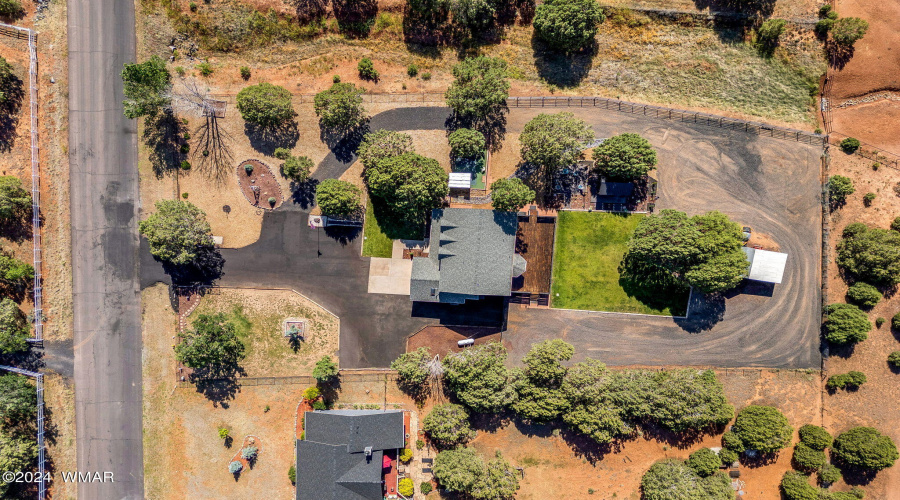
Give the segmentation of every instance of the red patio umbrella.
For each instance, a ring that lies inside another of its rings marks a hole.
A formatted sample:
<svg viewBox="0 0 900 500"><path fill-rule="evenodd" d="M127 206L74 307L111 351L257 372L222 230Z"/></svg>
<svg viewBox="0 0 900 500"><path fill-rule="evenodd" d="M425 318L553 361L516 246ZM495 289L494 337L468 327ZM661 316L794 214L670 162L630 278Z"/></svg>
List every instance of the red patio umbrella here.
<svg viewBox="0 0 900 500"><path fill-rule="evenodd" d="M383 458L383 468L390 468L392 464L392 460L386 455L384 455Z"/></svg>

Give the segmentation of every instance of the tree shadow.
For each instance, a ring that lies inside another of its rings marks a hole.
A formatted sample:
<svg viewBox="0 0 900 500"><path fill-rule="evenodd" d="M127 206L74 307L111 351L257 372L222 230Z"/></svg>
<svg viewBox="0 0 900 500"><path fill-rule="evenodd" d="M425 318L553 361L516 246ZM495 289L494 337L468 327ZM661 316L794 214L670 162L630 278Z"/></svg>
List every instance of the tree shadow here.
<svg viewBox="0 0 900 500"><path fill-rule="evenodd" d="M18 136L17 127L20 112L24 98L24 84L22 80L15 75L10 75L9 80L0 83L6 83L0 90L5 94L5 98L0 104L0 153L11 151L13 144Z"/></svg>
<svg viewBox="0 0 900 500"><path fill-rule="evenodd" d="M299 131L297 122L293 119L276 126L262 126L254 124L245 121L245 132L253 149L269 156L273 155L276 148L282 147L289 149L293 149L299 139Z"/></svg>
<svg viewBox="0 0 900 500"><path fill-rule="evenodd" d="M312 208L315 204L315 198L318 185L320 181L318 179L310 178L302 182L292 181L290 184L291 194L291 198L294 203L305 209Z"/></svg>
<svg viewBox="0 0 900 500"><path fill-rule="evenodd" d="M436 46L451 44L453 31L449 18L449 10L446 4L436 5L432 9L428 9L424 12L410 7L410 2L405 2L402 25L405 42L409 51L420 56L438 60L441 56L441 52Z"/></svg>
<svg viewBox="0 0 900 500"><path fill-rule="evenodd" d="M33 237L32 214L32 208L28 207L16 214L12 219L0 221L0 233L6 238L18 243L24 241L29 240ZM44 222L43 214L39 214L41 226Z"/></svg>
<svg viewBox="0 0 900 500"><path fill-rule="evenodd" d="M694 0L695 5L698 10L702 10L709 9L710 13L714 13L737 14L748 17L755 17L768 18L774 13L774 9L776 4L776 0Z"/></svg>
<svg viewBox="0 0 900 500"><path fill-rule="evenodd" d="M408 214L396 212L385 200L374 196L370 198L374 214L379 226L387 237L391 239L418 240L424 239L426 232L426 214L420 214L409 216Z"/></svg>
<svg viewBox="0 0 900 500"><path fill-rule="evenodd" d="M726 302L725 297L722 293L705 294L696 290L690 296L688 308L690 314L685 318L675 318L674 322L685 331L689 333L699 333L710 330L717 324L723 320L726 308Z"/></svg>
<svg viewBox="0 0 900 500"><path fill-rule="evenodd" d="M362 232L362 227L346 226L331 226L323 228L326 236L336 241L342 246L346 246L357 238Z"/></svg>
<svg viewBox="0 0 900 500"><path fill-rule="evenodd" d="M682 328L692 333L696 333L708 329L721 320L724 313L724 300L706 299L707 304L697 304L699 310L695 312L695 303L685 305L682 301L702 299L702 294L695 293L690 299L688 289L683 283L678 281L667 271L656 266L642 262L627 253L618 267L620 277L618 282L627 295L654 309L661 310L669 308L675 316L683 316L688 308L691 312L691 317L684 320L674 319Z"/></svg>
<svg viewBox="0 0 900 500"><path fill-rule="evenodd" d="M234 161L229 144L233 139L227 131L219 128L218 118L213 115L207 115L204 122L193 132L196 138L193 150L193 157L200 171L207 172L210 177L220 182L224 181L231 170L230 168Z"/></svg>
<svg viewBox="0 0 900 500"><path fill-rule="evenodd" d="M779 454L778 452L768 453L751 453L751 451L746 451L740 454L739 458L740 464L750 468L758 468L773 464L777 461Z"/></svg>
<svg viewBox="0 0 900 500"><path fill-rule="evenodd" d="M561 88L569 88L576 87L589 75L593 62L593 58L599 49L596 41L592 41L590 46L578 52L569 55L565 55L555 51L546 46L536 34L532 34L531 44L533 52L534 62L540 78L546 82Z"/></svg>
<svg viewBox="0 0 900 500"><path fill-rule="evenodd" d="M501 0L496 3L496 17L497 23L501 26L512 26L518 19L521 26L530 25L535 15L536 5L535 0Z"/></svg>
<svg viewBox="0 0 900 500"><path fill-rule="evenodd" d="M833 462L841 471L845 483L851 486L865 486L872 482L877 476L877 471L859 469L855 468L833 456Z"/></svg>
<svg viewBox="0 0 900 500"><path fill-rule="evenodd" d="M675 448L682 449L690 448L699 443L707 436L724 432L725 425L718 426L714 425L700 429L688 429L684 431L677 432L655 424L651 422L645 422L641 424L641 430L646 438L661 442Z"/></svg>
<svg viewBox="0 0 900 500"><path fill-rule="evenodd" d="M197 257L194 262L184 265L177 265L162 261L163 270L170 276L173 286L186 287L210 287L222 276L225 261L220 252L212 247L206 247L198 250Z"/></svg>
<svg viewBox="0 0 900 500"><path fill-rule="evenodd" d="M617 453L621 451L625 442L634 438L620 439L616 439L608 443L599 443L587 436L564 426L561 430L560 435L563 440L577 457L587 461L592 465L596 465L600 461L607 455L611 453Z"/></svg>
<svg viewBox="0 0 900 500"><path fill-rule="evenodd" d="M493 433L513 422L518 426L518 420L508 412L502 411L495 413L474 413L470 415L470 424L474 430L481 432Z"/></svg>
<svg viewBox="0 0 900 500"><path fill-rule="evenodd" d="M369 132L368 119L365 124L349 128L340 128L336 129L320 128L320 140L327 145L338 161L342 163L347 163L352 162L355 158L355 154L365 134Z"/></svg>
<svg viewBox="0 0 900 500"><path fill-rule="evenodd" d="M170 111L165 111L145 118L142 138L149 149L149 157L155 175L159 179L181 167L181 162L187 159L186 153L182 153L181 146L186 143L183 138L187 126Z"/></svg>
<svg viewBox="0 0 900 500"><path fill-rule="evenodd" d="M346 36L362 38L368 36L378 12L378 5L377 0L332 0L332 9L340 31Z"/></svg>
<svg viewBox="0 0 900 500"><path fill-rule="evenodd" d="M189 375L191 383L195 385L195 390L213 403L214 407L220 406L226 410L229 406L229 401L233 400L240 391L240 385L236 379L247 374L238 364L225 364L223 365L216 365L204 368L196 369Z"/></svg>
<svg viewBox="0 0 900 500"><path fill-rule="evenodd" d="M853 57L855 50L853 46L838 44L832 41L828 41L826 44L826 49L829 65L833 68L840 70L842 70Z"/></svg>
<svg viewBox="0 0 900 500"><path fill-rule="evenodd" d="M829 357L836 357L844 359L849 359L855 351L855 343L841 344L836 344L828 342L824 335L824 325L821 330L823 335L821 341L823 345L827 345L828 350L827 351Z"/></svg>

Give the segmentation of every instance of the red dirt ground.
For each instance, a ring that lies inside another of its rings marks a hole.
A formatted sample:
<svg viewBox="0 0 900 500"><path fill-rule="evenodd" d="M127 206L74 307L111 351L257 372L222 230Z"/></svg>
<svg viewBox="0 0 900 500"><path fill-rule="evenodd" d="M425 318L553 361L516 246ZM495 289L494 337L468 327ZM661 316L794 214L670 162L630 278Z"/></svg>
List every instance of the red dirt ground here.
<svg viewBox="0 0 900 500"><path fill-rule="evenodd" d="M833 83L830 93L831 105L838 105L850 99L857 99L873 93L885 91L900 91L900 1L860 0L838 0L836 9L842 17L859 17L868 21L869 29L864 38L855 44L853 56L843 68L829 70ZM900 102L883 100L833 110L833 130L841 134L858 138L862 141L895 153L900 153Z"/></svg>
<svg viewBox="0 0 900 500"><path fill-rule="evenodd" d="M236 169L236 173L238 182L245 197L251 205L266 209L276 209L283 203L284 199L282 191L274 174L270 168L259 160L247 160L240 163ZM260 190L258 199L251 189L251 186L259 186ZM249 176L245 170L247 164L253 165L254 169ZM274 204L270 204L268 201L270 197L276 200Z"/></svg>
<svg viewBox="0 0 900 500"><path fill-rule="evenodd" d="M457 341L475 336L475 345L501 340L501 334L497 328L469 327L453 326L449 327L441 326L428 326L412 335L407 340L407 352L411 352L421 347L428 347L432 355L444 356L451 352L458 352L463 349L457 346Z"/></svg>

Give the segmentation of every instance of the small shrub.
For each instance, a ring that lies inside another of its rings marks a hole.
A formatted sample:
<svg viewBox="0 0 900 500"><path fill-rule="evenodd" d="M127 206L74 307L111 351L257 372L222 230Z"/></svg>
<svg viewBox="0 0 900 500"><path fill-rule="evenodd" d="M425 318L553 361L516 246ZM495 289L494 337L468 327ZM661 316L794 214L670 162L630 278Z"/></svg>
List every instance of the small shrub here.
<svg viewBox="0 0 900 500"><path fill-rule="evenodd" d="M829 18L818 20L814 29L817 34L823 37L827 35L832 28L834 24L834 20Z"/></svg>
<svg viewBox="0 0 900 500"><path fill-rule="evenodd" d="M814 131L815 134L819 135L823 134L823 130L820 127L816 127Z"/></svg>
<svg viewBox="0 0 900 500"><path fill-rule="evenodd" d="M251 72L250 68L246 66L241 66L239 72L240 70L240 75L243 80L248 80L251 76Z"/></svg>
<svg viewBox="0 0 900 500"><path fill-rule="evenodd" d="M800 441L811 448L818 450L823 450L831 445L833 440L832 436L824 428L814 425L809 424L802 426L799 430Z"/></svg>
<svg viewBox="0 0 900 500"><path fill-rule="evenodd" d="M232 474L236 474L240 472L242 470L243 466L241 462L237 461L232 461L229 465L229 472Z"/></svg>
<svg viewBox="0 0 900 500"><path fill-rule="evenodd" d="M875 171L877 171L880 167L881 166L880 162L874 162L872 165L872 169Z"/></svg>
<svg viewBox="0 0 900 500"><path fill-rule="evenodd" d="M825 4L820 7L819 12L818 14L820 18L827 18L828 16L832 11L832 6L829 4Z"/></svg>
<svg viewBox="0 0 900 500"><path fill-rule="evenodd" d="M186 72L185 68L182 66L178 66L174 68L176 72L179 76L185 76Z"/></svg>
<svg viewBox="0 0 900 500"><path fill-rule="evenodd" d="M847 197L855 192L855 188L852 180L844 176L836 175L830 177L828 182L830 201L831 203L840 204L844 203Z"/></svg>
<svg viewBox="0 0 900 500"><path fill-rule="evenodd" d="M795 446L792 460L797 469L806 472L812 472L816 471L826 463L826 456L824 452L813 448L801 442Z"/></svg>
<svg viewBox="0 0 900 500"><path fill-rule="evenodd" d="M405 447L398 457L401 462L405 463L409 463L412 459L413 457L413 453L411 449Z"/></svg>
<svg viewBox="0 0 900 500"><path fill-rule="evenodd" d="M890 228L891 230L900 232L900 217L896 217L891 223Z"/></svg>
<svg viewBox="0 0 900 500"><path fill-rule="evenodd" d="M723 465L729 466L735 462L738 461L739 457L738 453L736 451L725 448L719 451L719 459Z"/></svg>
<svg viewBox="0 0 900 500"><path fill-rule="evenodd" d="M228 438L229 434L229 429L222 427L218 429L218 434L221 439L225 439Z"/></svg>
<svg viewBox="0 0 900 500"><path fill-rule="evenodd" d="M378 71L374 67L373 62L368 58L363 58L358 64L358 71L360 79L371 80L377 80L379 76Z"/></svg>
<svg viewBox="0 0 900 500"><path fill-rule="evenodd" d="M832 344L841 345L851 344L866 340L872 327L865 312L851 304L836 303L830 305L825 309L827 316L824 324L826 340Z"/></svg>
<svg viewBox="0 0 900 500"><path fill-rule="evenodd" d="M314 410L322 411L327 409L327 406L324 401L318 400L314 402L313 402L312 406Z"/></svg>
<svg viewBox="0 0 900 500"><path fill-rule="evenodd" d="M409 77L416 77L418 74L418 70L419 72L418 66L415 64L410 64L407 69L407 73Z"/></svg>
<svg viewBox="0 0 900 500"><path fill-rule="evenodd" d="M189 144L182 144L179 149L182 154L186 154L189 152L190 148Z"/></svg>
<svg viewBox="0 0 900 500"><path fill-rule="evenodd" d="M292 485L296 485L296 469L295 465L291 465L288 470L288 477Z"/></svg>
<svg viewBox="0 0 900 500"><path fill-rule="evenodd" d="M281 160L285 160L291 156L291 150L286 148L279 147L275 149L273 155L274 157Z"/></svg>
<svg viewBox="0 0 900 500"><path fill-rule="evenodd" d="M189 132L185 132L183 135L184 140L190 140L191 138L191 136Z"/></svg>
<svg viewBox="0 0 900 500"><path fill-rule="evenodd" d="M870 192L865 194L863 200L865 206L869 207L876 198L876 194L872 192Z"/></svg>
<svg viewBox="0 0 900 500"><path fill-rule="evenodd" d="M825 464L817 470L818 483L823 486L827 486L840 480L842 476L839 468L830 464Z"/></svg>
<svg viewBox="0 0 900 500"><path fill-rule="evenodd" d="M189 7L190 11L193 12L197 12L198 8L197 4L194 2L190 2Z"/></svg>
<svg viewBox="0 0 900 500"><path fill-rule="evenodd" d="M826 381L826 386L829 390L846 389L856 389L862 385L867 381L865 374L857 371L851 371L845 374L839 374L833 375Z"/></svg>
<svg viewBox="0 0 900 500"><path fill-rule="evenodd" d="M191 166L190 162L186 160L183 160L180 164L180 168L183 170L190 170Z"/></svg>
<svg viewBox="0 0 900 500"><path fill-rule="evenodd" d="M840 148L846 153L851 154L857 151L861 144L859 140L855 138L849 137L844 139L840 143Z"/></svg>
<svg viewBox="0 0 900 500"><path fill-rule="evenodd" d="M270 411L270 407L269 405L265 405L264 408L264 413L266 413Z"/></svg>
<svg viewBox="0 0 900 500"><path fill-rule="evenodd" d="M890 366L896 369L900 369L900 351L894 351L889 355L887 359Z"/></svg>
<svg viewBox="0 0 900 500"><path fill-rule="evenodd" d="M187 199L189 197L189 193L187 192L183 192L181 196L182 196L183 199Z"/></svg>
<svg viewBox="0 0 900 500"><path fill-rule="evenodd" d="M768 19L762 23L758 31L758 40L761 45L766 46L773 46L777 44L779 38L784 32L787 22L782 19Z"/></svg>
<svg viewBox="0 0 900 500"><path fill-rule="evenodd" d="M422 450L424 448L425 444L425 442L424 441L419 439L420 440L416 440L415 445L418 450Z"/></svg>
<svg viewBox="0 0 900 500"><path fill-rule="evenodd" d="M301 431L300 437L299 438L300 440L304 440L305 438L305 431Z"/></svg>
<svg viewBox="0 0 900 500"><path fill-rule="evenodd" d="M282 165L281 170L282 175L297 182L303 182L307 180L313 166L312 160L305 156L289 156Z"/></svg>
<svg viewBox="0 0 900 500"><path fill-rule="evenodd" d="M875 287L869 284L861 282L857 282L850 286L846 295L847 300L852 303L864 308L871 308L878 304L878 303L883 297L880 291Z"/></svg>
<svg viewBox="0 0 900 500"><path fill-rule="evenodd" d="M241 456L244 460L251 461L255 460L258 455L258 448L254 446L249 446L241 449Z"/></svg>
<svg viewBox="0 0 900 500"><path fill-rule="evenodd" d="M321 392L318 387L313 386L304 390L303 395L304 399L308 401L313 401L317 400L320 396Z"/></svg>
<svg viewBox="0 0 900 500"><path fill-rule="evenodd" d="M197 65L197 67L201 76L205 77L210 76L213 72L211 65L207 62L203 62Z"/></svg>
<svg viewBox="0 0 900 500"><path fill-rule="evenodd" d="M877 328L881 328L881 327L886 321L887 320L883 317L877 317L875 323Z"/></svg>
<svg viewBox="0 0 900 500"><path fill-rule="evenodd" d="M0 16L14 19L24 15L24 10L19 0L0 0Z"/></svg>
<svg viewBox="0 0 900 500"><path fill-rule="evenodd" d="M891 325L893 329L898 330L900 330L900 312L899 312L893 316L891 321Z"/></svg>
<svg viewBox="0 0 900 500"><path fill-rule="evenodd" d="M431 79L431 75L432 76L430 72L426 72L422 74L421 78L426 81Z"/></svg>
<svg viewBox="0 0 900 500"><path fill-rule="evenodd" d="M398 492L402 495L406 497L412 497L414 493L414 484L412 479L407 477L399 480L398 487Z"/></svg>
<svg viewBox="0 0 900 500"><path fill-rule="evenodd" d="M339 75L333 75L332 79L333 83L340 83L341 81L341 79Z"/></svg>
<svg viewBox="0 0 900 500"><path fill-rule="evenodd" d="M433 490L432 486L430 482L422 482L420 485L420 491L423 495L427 495Z"/></svg>
<svg viewBox="0 0 900 500"><path fill-rule="evenodd" d="M253 165L251 164L246 164L245 166L244 164L244 169L247 175L251 175L254 169Z"/></svg>
<svg viewBox="0 0 900 500"><path fill-rule="evenodd" d="M275 205L277 201L278 200L274 197L269 197L268 199L268 203L271 205Z"/></svg>

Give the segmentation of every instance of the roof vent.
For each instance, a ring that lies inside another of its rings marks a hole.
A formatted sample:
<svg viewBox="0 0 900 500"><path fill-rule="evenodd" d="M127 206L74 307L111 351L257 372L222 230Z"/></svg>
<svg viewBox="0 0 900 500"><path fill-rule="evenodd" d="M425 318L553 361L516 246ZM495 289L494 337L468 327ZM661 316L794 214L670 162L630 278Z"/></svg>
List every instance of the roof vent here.
<svg viewBox="0 0 900 500"><path fill-rule="evenodd" d="M372 452L373 450L371 446L367 446L364 450L366 457L370 457L372 456Z"/></svg>

